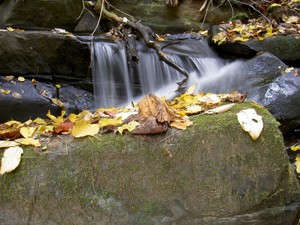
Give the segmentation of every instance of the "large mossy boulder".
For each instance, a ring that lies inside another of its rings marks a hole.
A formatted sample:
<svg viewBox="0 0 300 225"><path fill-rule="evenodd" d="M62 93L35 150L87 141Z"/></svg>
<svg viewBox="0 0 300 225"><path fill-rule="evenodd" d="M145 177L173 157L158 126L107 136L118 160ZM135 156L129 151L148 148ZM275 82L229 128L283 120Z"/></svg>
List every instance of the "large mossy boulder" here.
<svg viewBox="0 0 300 225"><path fill-rule="evenodd" d="M33 0L29 1L19 0L5 0L0 2L0 25L5 28L9 26L20 28L33 29L53 28L56 27L67 29L68 31L72 31L78 22L79 17L83 6L81 0L59 0L45 1Z"/></svg>
<svg viewBox="0 0 300 225"><path fill-rule="evenodd" d="M3 75L55 75L71 79L75 77L80 78L85 78L89 76L90 54L89 43L81 42L77 37L64 34L60 34L56 32L29 31L25 32L11 31L13 32L5 31L0 31L0 58L1 62L0 67L0 74Z"/></svg>
<svg viewBox="0 0 300 225"><path fill-rule="evenodd" d="M178 224L182 225L201 224L263 224L293 224L299 217L300 188L295 176L291 170L283 145L283 140L276 121L266 109L247 103L235 105L231 111L217 115L201 115L192 117L194 125L184 131L171 130L164 134L149 136L114 135L110 134L78 140L64 138L50 141L47 152L41 153L26 148L21 164L17 170L0 177L0 224L124 224ZM259 140L253 141L248 134L241 129L236 117L236 112L247 108L255 108L263 118L264 128Z"/></svg>

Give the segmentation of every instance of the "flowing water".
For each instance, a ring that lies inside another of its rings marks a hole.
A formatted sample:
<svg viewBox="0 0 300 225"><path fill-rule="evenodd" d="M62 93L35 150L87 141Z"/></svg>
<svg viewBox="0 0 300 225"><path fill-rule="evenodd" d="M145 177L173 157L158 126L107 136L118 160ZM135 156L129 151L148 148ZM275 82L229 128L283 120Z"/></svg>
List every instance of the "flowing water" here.
<svg viewBox="0 0 300 225"><path fill-rule="evenodd" d="M134 66L130 66L127 61L126 52L123 42L117 42L99 41L94 43L93 50L93 63L92 67L95 99L95 107L110 107L124 105L131 101L136 101L140 97L150 93L154 93L160 96L172 97L176 95L177 83L185 77L177 71L158 59L156 52L146 47L141 42L137 42L136 46L139 58L139 63L135 63ZM197 91L212 92L227 92L233 89L237 89L241 81L237 78L243 62L237 61L233 62L227 61L221 58L210 48L205 40L185 40L178 44L171 45L164 49L170 59L190 72L190 76L187 86L197 84Z"/></svg>

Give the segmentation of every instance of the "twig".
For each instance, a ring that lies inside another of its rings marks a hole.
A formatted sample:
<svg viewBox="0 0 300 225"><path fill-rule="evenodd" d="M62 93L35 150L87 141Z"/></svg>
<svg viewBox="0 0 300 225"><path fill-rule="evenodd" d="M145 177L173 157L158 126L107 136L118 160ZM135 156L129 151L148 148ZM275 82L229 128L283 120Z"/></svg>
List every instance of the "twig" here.
<svg viewBox="0 0 300 225"><path fill-rule="evenodd" d="M268 18L262 13L253 6L250 4L242 2L238 0L236 0L234 1L240 4L246 5L253 9L253 10L257 12L271 24L272 24L271 20Z"/></svg>
<svg viewBox="0 0 300 225"><path fill-rule="evenodd" d="M96 27L95 28L91 35L94 36L94 34L98 28L101 20L104 7L104 2L106 1L102 0L102 3L100 11L99 16Z"/></svg>

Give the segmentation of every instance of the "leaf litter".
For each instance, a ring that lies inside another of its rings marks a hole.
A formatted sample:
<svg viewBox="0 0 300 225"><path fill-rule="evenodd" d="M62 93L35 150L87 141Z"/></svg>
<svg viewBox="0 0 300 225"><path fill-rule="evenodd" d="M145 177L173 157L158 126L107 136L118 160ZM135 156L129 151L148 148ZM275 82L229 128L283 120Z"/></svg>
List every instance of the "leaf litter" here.
<svg viewBox="0 0 300 225"><path fill-rule="evenodd" d="M192 86L183 94L170 101L152 94L146 96L135 105L131 105L119 108L100 108L93 112L85 110L78 114L73 113L67 116L63 109L59 116L52 115L49 110L47 114L48 119L37 118L33 120L29 120L23 123L18 121L12 120L0 125L0 148L18 148L17 153L12 154L11 159L13 163L8 163L7 158L4 153L2 164L6 166L2 170L2 174L13 170L12 168L20 161L21 155L20 145L27 145L41 148L47 151L47 146L41 144L40 140L58 135L67 135L76 138L80 138L110 132L123 134L127 133L137 135L157 134L165 132L171 128L185 130L193 124L189 117L190 115L203 114L212 114L223 113L231 109L235 104L245 100L246 95L236 92L225 94L202 93L194 94L195 88ZM9 164L13 166L5 168ZM253 140L259 137L254 136Z"/></svg>

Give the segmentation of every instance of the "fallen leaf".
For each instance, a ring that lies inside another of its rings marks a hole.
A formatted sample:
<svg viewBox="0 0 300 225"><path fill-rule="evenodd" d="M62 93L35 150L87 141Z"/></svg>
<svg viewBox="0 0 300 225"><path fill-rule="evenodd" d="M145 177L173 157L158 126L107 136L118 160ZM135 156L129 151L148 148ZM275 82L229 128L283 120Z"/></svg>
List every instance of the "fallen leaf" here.
<svg viewBox="0 0 300 225"><path fill-rule="evenodd" d="M0 89L0 92L6 95L8 95L11 91L7 89Z"/></svg>
<svg viewBox="0 0 300 225"><path fill-rule="evenodd" d="M186 90L185 94L189 95L194 94L196 88L196 84L194 84Z"/></svg>
<svg viewBox="0 0 300 225"><path fill-rule="evenodd" d="M11 147L5 150L2 159L1 164L0 175L2 175L5 173L10 172L16 169L18 166L21 160L21 155L23 154L23 150L21 147L15 146L16 147Z"/></svg>
<svg viewBox="0 0 300 225"><path fill-rule="evenodd" d="M47 124L44 119L42 119L38 117L39 118L37 118L32 122L34 122L39 125L47 125Z"/></svg>
<svg viewBox="0 0 300 225"><path fill-rule="evenodd" d="M190 106L186 106L186 110L185 111L187 115L192 115L197 114L204 111L204 108L202 106L198 105L192 105Z"/></svg>
<svg viewBox="0 0 300 225"><path fill-rule="evenodd" d="M20 82L24 82L25 80L25 78L20 76L18 78L19 83Z"/></svg>
<svg viewBox="0 0 300 225"><path fill-rule="evenodd" d="M65 133L64 134L69 132L74 126L75 124L73 122L66 120L68 121L65 121L61 123L57 126L54 128L54 132L57 134L61 133Z"/></svg>
<svg viewBox="0 0 300 225"><path fill-rule="evenodd" d="M65 118L64 120L64 116L66 112L64 110L62 111L60 116L56 117L50 113L50 109L47 114L47 117L51 119L55 127L56 126L57 126L63 122L64 122Z"/></svg>
<svg viewBox="0 0 300 225"><path fill-rule="evenodd" d="M12 75L8 75L3 78L4 80L9 82L10 81L14 79L14 76Z"/></svg>
<svg viewBox="0 0 300 225"><path fill-rule="evenodd" d="M12 96L17 99L21 99L22 97L22 95L20 93L14 92L13 91Z"/></svg>
<svg viewBox="0 0 300 225"><path fill-rule="evenodd" d="M300 145L295 145L290 148L292 151L296 151L300 150Z"/></svg>
<svg viewBox="0 0 300 225"><path fill-rule="evenodd" d="M253 109L244 109L246 110L242 110L239 112L237 114L238 121L243 129L245 131L249 133L253 140L255 140L259 137L261 133L263 128L263 124L262 117L256 113L257 112Z"/></svg>
<svg viewBox="0 0 300 225"><path fill-rule="evenodd" d="M63 107L63 104L61 100L56 98L51 98L52 103L60 107Z"/></svg>
<svg viewBox="0 0 300 225"><path fill-rule="evenodd" d="M25 139L20 139L16 140L17 142L23 145L28 145L36 147L40 147L41 145L40 141L38 139L30 138L23 138Z"/></svg>
<svg viewBox="0 0 300 225"><path fill-rule="evenodd" d="M294 67L290 67L288 68L287 68L283 71L286 73L288 73L292 71L293 69L294 71Z"/></svg>
<svg viewBox="0 0 300 225"><path fill-rule="evenodd" d="M231 109L235 104L236 103L232 103L224 105L208 110L203 113L204 114L216 114L225 112Z"/></svg>
<svg viewBox="0 0 300 225"><path fill-rule="evenodd" d="M136 127L140 125L140 123L136 121L132 121L127 124L121 125L123 126L118 127L118 132L122 135L124 131L124 130L133 131L135 128L136 130Z"/></svg>
<svg viewBox="0 0 300 225"><path fill-rule="evenodd" d="M172 128L176 128L182 130L188 129L186 128L190 126L194 123L191 121L190 121L188 117L184 117L183 119L179 120L172 121L170 125Z"/></svg>
<svg viewBox="0 0 300 225"><path fill-rule="evenodd" d="M21 127L20 130L21 135L25 138L29 138L33 137L34 134L37 128L38 127Z"/></svg>
<svg viewBox="0 0 300 225"><path fill-rule="evenodd" d="M122 124L123 123L121 117L117 118L101 118L99 121L99 123L100 129L106 127L114 127Z"/></svg>
<svg viewBox="0 0 300 225"><path fill-rule="evenodd" d="M0 148L4 148L13 147L20 145L20 144L14 141L0 141Z"/></svg>
<svg viewBox="0 0 300 225"><path fill-rule="evenodd" d="M295 162L296 168L296 172L299 173L300 173L300 156L298 155L295 160L297 160Z"/></svg>
<svg viewBox="0 0 300 225"><path fill-rule="evenodd" d="M77 122L73 128L71 133L73 137L78 138L88 136L92 136L96 135L99 131L99 124L91 124L88 122L84 120L81 120Z"/></svg>

